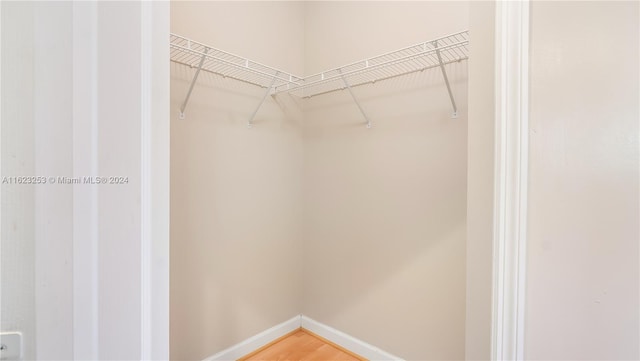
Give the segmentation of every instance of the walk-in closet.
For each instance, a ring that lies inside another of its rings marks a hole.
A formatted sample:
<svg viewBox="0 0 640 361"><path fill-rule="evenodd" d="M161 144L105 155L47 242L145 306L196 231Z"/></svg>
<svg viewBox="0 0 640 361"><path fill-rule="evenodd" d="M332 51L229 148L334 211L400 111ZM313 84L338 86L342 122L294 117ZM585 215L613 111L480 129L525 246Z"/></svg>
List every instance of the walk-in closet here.
<svg viewBox="0 0 640 361"><path fill-rule="evenodd" d="M351 350L366 358L389 357L412 359L463 359L465 334L465 282L468 61L470 56L469 5L464 2L174 2L171 11L171 359L205 359L278 325L285 328L293 322L337 344L345 341L325 332L339 332L371 346L367 350ZM347 343L344 348L362 348L362 344Z"/></svg>
<svg viewBox="0 0 640 361"><path fill-rule="evenodd" d="M640 360L640 1L187 1L0 1L0 11L0 360L283 361Z"/></svg>

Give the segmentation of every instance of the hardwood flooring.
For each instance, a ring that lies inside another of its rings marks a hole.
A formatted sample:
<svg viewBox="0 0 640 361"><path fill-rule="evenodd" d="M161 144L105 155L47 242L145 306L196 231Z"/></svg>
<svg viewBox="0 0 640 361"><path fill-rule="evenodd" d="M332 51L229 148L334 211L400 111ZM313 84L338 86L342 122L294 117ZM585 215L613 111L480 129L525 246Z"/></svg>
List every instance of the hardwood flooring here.
<svg viewBox="0 0 640 361"><path fill-rule="evenodd" d="M238 361L363 361L364 359L304 329L299 329L250 354L239 359Z"/></svg>

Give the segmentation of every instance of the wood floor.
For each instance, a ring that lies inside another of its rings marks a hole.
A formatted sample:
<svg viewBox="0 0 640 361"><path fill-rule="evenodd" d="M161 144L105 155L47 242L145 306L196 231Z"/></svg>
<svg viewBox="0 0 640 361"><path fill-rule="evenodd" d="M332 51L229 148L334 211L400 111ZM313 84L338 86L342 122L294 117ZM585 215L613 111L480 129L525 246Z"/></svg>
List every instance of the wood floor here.
<svg viewBox="0 0 640 361"><path fill-rule="evenodd" d="M239 361L339 361L363 361L364 359L326 340L303 329L299 329L252 353L238 360Z"/></svg>

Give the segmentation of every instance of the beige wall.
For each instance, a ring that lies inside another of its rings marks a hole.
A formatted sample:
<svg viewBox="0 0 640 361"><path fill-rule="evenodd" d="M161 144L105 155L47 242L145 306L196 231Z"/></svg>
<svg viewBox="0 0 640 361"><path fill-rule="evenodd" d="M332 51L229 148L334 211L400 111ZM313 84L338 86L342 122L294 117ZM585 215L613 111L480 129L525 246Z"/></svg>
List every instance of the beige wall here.
<svg viewBox="0 0 640 361"><path fill-rule="evenodd" d="M604 2L533 2L531 10L530 176L525 355L527 359L639 359L639 228L639 159L638 155L639 83L639 10L637 2L618 3Z"/></svg>
<svg viewBox="0 0 640 361"><path fill-rule="evenodd" d="M314 97L304 103L305 126L304 193L303 314L329 325L401 357L412 360L464 358L467 118L466 113L466 63L449 66L449 74L460 109L459 119L450 119L451 107L441 73L436 69L354 89L373 122L373 129L367 129L356 105L345 91ZM305 71L312 73L467 28L468 6L464 3L410 2L311 2L306 5L305 28Z"/></svg>
<svg viewBox="0 0 640 361"><path fill-rule="evenodd" d="M470 360L488 360L491 356L491 325L493 216L494 136L494 53L495 3L488 1L478 1L470 4L469 26L470 32L469 88L468 162L467 185L467 199L466 308L466 336L465 359Z"/></svg>
<svg viewBox="0 0 640 361"><path fill-rule="evenodd" d="M260 101L264 89L202 72L194 90L183 120L178 119L178 111L194 71L172 63L171 72L171 360L200 360L300 313L299 262L299 230L302 142L298 124L300 111L293 99L285 96L275 100L269 97L256 116L252 130L246 127L248 118ZM286 2L245 3L214 2L174 3L171 10L171 31L288 71L303 73L303 9L301 4Z"/></svg>
<svg viewBox="0 0 640 361"><path fill-rule="evenodd" d="M186 111L186 120L177 120L178 108L185 95L192 71L172 64L172 194L171 359L202 359L300 312L407 359L464 359L467 117L466 113L466 62L448 68L460 115L458 119L450 119L451 107L439 69L354 89L375 124L369 131L346 91L302 101L283 95L267 100L250 131L244 126L263 90L202 72ZM172 31L301 75L318 71L467 28L468 7L466 3L330 2L199 3L173 2L172 7Z"/></svg>

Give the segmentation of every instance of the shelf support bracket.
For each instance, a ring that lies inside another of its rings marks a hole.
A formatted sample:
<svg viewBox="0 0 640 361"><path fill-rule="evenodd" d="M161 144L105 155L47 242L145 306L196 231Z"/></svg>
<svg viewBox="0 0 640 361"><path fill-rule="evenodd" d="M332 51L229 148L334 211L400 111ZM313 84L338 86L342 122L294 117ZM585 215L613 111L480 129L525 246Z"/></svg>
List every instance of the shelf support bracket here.
<svg viewBox="0 0 640 361"><path fill-rule="evenodd" d="M340 75L346 88L349 92L352 98L358 107L361 113L365 119L367 123L366 124L367 128L371 128L372 124L370 119L365 112L360 103L354 94L349 83L342 73L340 69L337 70Z"/></svg>
<svg viewBox="0 0 640 361"><path fill-rule="evenodd" d="M264 94L260 102L256 108L251 115L248 121L247 125L250 129L252 126L252 122L256 115L259 110L265 101L267 96L272 90L275 83L280 72L276 72L276 73L270 84L266 89Z"/></svg>
<svg viewBox="0 0 640 361"><path fill-rule="evenodd" d="M450 100L452 104L453 109L452 118L457 118L458 116L457 111L457 107L452 91L447 74L441 55L440 50L438 46L438 42L434 40L434 46L436 50L436 53L443 76L447 89Z"/></svg>
<svg viewBox="0 0 640 361"><path fill-rule="evenodd" d="M193 78L186 96L180 108L180 119L184 119L184 111L186 107L194 87L204 62L209 49L210 48L205 48L197 69L195 73Z"/></svg>

